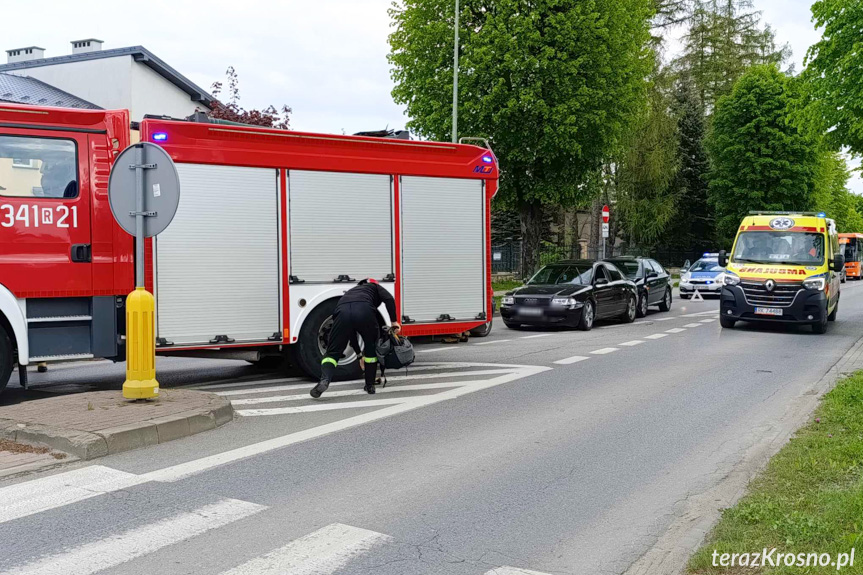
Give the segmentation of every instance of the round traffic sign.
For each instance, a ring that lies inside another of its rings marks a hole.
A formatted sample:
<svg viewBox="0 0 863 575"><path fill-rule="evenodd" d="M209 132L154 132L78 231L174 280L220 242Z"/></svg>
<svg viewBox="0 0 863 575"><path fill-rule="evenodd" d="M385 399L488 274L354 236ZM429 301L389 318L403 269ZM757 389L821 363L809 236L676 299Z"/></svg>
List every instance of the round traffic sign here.
<svg viewBox="0 0 863 575"><path fill-rule="evenodd" d="M126 232L132 235L136 235L136 217L139 213L137 201L139 172L142 180L144 237L153 237L166 229L175 215L179 204L180 186L179 177L173 161L164 149L154 143L142 142L127 147L115 160L109 179L109 203L115 219Z"/></svg>
<svg viewBox="0 0 863 575"><path fill-rule="evenodd" d="M608 223L609 221L609 217L610 213L608 205L604 205L602 209L602 219L603 223Z"/></svg>

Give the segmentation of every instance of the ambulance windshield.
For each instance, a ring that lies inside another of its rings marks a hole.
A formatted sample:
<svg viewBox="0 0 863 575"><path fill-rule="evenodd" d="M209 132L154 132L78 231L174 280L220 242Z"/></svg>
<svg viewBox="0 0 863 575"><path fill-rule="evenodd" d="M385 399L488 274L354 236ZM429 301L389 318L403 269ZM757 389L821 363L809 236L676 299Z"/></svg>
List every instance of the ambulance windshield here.
<svg viewBox="0 0 863 575"><path fill-rule="evenodd" d="M785 231L752 231L741 233L738 237L734 252L732 256L732 262L737 263L780 264L805 266L822 265L824 261L825 247L823 234Z"/></svg>

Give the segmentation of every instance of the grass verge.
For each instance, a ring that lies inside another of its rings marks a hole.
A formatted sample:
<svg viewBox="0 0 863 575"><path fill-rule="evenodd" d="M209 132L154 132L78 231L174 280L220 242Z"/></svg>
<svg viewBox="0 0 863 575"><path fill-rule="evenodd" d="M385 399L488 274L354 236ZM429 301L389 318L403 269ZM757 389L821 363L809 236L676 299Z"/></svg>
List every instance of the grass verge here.
<svg viewBox="0 0 863 575"><path fill-rule="evenodd" d="M514 289L523 285L523 282L516 280L502 280L498 281L492 281L492 287L494 292L502 291L506 291Z"/></svg>
<svg viewBox="0 0 863 575"><path fill-rule="evenodd" d="M855 551L854 566L843 567L840 573L863 573L863 370L837 383L834 389L825 395L815 415L770 462L765 471L749 485L748 494L733 507L723 511L721 519L704 544L689 561L689 572L700 575L717 574L817 574L838 572L836 565L818 566L714 567L714 549L720 557L723 553L753 553L776 548L776 553L830 553L834 561L840 553Z"/></svg>

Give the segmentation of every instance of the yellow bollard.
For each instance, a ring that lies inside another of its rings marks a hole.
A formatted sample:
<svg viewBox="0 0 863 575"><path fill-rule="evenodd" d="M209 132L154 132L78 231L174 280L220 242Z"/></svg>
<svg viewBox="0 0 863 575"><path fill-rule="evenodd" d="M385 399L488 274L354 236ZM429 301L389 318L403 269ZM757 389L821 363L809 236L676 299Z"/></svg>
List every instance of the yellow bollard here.
<svg viewBox="0 0 863 575"><path fill-rule="evenodd" d="M123 397L129 399L147 399L157 397L159 393L159 385L156 379L155 368L154 300L154 296L142 287L137 287L134 292L129 294L126 303L126 340L127 360L126 380L123 385Z"/></svg>

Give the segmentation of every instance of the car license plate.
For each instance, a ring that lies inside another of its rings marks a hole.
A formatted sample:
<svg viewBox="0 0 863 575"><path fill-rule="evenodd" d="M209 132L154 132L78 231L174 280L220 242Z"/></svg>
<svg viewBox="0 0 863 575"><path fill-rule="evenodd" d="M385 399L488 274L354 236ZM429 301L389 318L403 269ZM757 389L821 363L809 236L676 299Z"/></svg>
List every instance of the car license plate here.
<svg viewBox="0 0 863 575"><path fill-rule="evenodd" d="M783 316L783 310L779 308L771 308L755 307L755 313L760 315Z"/></svg>
<svg viewBox="0 0 863 575"><path fill-rule="evenodd" d="M519 310L520 315L527 316L538 316L542 315L542 309L536 308L523 308Z"/></svg>

